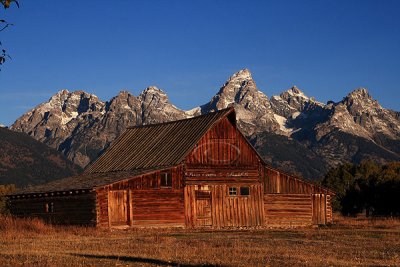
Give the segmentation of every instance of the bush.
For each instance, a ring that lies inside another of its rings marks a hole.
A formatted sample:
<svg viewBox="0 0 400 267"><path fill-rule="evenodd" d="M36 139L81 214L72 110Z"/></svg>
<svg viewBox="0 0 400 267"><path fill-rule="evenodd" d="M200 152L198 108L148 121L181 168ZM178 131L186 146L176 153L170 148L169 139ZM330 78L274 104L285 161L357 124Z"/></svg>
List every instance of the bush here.
<svg viewBox="0 0 400 267"><path fill-rule="evenodd" d="M7 214L9 213L7 207L7 199L6 195L12 193L16 189L15 185L11 184L9 185L0 185L0 214Z"/></svg>

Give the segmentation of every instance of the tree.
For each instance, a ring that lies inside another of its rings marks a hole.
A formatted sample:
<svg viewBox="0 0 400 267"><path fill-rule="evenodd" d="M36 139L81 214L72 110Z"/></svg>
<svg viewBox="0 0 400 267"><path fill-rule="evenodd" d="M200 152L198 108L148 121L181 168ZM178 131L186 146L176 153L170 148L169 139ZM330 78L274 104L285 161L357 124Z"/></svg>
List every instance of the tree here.
<svg viewBox="0 0 400 267"><path fill-rule="evenodd" d="M10 59L10 57L2 46L2 42L0 40L0 47L1 51L0 56L0 66L4 64L4 62L8 59ZM0 0L0 4L6 9L10 7L12 3L15 3L19 8L19 4L17 0ZM3 19L0 19L0 32L12 25L12 24Z"/></svg>
<svg viewBox="0 0 400 267"><path fill-rule="evenodd" d="M384 165L380 165L370 160L365 160L358 165L347 163L330 170L325 176L321 182L321 184L333 189L337 193L332 204L334 209L342 212L343 215L350 215L354 216L361 212L365 211L366 216L400 216L400 181L400 162L394 162Z"/></svg>

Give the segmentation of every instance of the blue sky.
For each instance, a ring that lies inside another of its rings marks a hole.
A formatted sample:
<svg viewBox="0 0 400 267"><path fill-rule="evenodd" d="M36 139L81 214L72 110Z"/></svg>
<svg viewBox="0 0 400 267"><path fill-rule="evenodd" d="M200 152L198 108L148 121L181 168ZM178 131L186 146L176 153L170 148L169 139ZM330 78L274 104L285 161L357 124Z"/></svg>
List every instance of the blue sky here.
<svg viewBox="0 0 400 267"><path fill-rule="evenodd" d="M83 90L95 94L106 101L121 90L128 90L137 95L148 86L154 85L166 91L173 103L182 109L188 109L208 101L231 74L243 68L249 68L259 88L270 97L296 85L307 94L323 102L330 100L339 101L352 90L358 87L367 87L370 92L384 107L400 111L400 1L351 1L329 0L309 1L175 1L171 0L155 1L143 1L123 0L113 1L93 0L89 1L20 0L20 7L0 11L1 17L13 22L14 26L0 33L0 40L13 58L4 65L0 74L0 123L8 125L29 109L46 100L60 89Z"/></svg>

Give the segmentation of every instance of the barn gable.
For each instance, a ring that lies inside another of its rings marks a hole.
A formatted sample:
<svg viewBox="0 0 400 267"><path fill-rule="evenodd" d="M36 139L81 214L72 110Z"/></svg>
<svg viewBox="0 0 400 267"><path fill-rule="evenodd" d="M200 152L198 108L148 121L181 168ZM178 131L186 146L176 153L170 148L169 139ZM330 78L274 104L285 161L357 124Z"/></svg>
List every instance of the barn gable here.
<svg viewBox="0 0 400 267"><path fill-rule="evenodd" d="M256 151L242 134L236 127L236 123L232 122L228 117L223 118L206 132L191 151L186 158L185 161L188 167L200 167L202 168L212 166L217 166L229 168L237 166L250 167L262 161L261 157L257 153Z"/></svg>

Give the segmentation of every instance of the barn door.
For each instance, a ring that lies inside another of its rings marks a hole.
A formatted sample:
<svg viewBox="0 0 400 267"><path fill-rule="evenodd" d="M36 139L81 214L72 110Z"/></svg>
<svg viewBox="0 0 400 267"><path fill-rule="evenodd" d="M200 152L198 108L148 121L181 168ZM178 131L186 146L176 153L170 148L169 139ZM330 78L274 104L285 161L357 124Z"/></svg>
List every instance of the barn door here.
<svg viewBox="0 0 400 267"><path fill-rule="evenodd" d="M128 224L128 195L126 190L115 190L113 191L109 191L109 216L110 224L111 226L126 225Z"/></svg>
<svg viewBox="0 0 400 267"><path fill-rule="evenodd" d="M195 191L196 211L196 226L211 226L212 224L211 207L211 193L210 191L202 190L197 190Z"/></svg>
<svg viewBox="0 0 400 267"><path fill-rule="evenodd" d="M324 194L313 194L313 202L312 200L313 208L313 224L317 224L317 225L321 224L325 224L327 223L326 214L326 195Z"/></svg>

